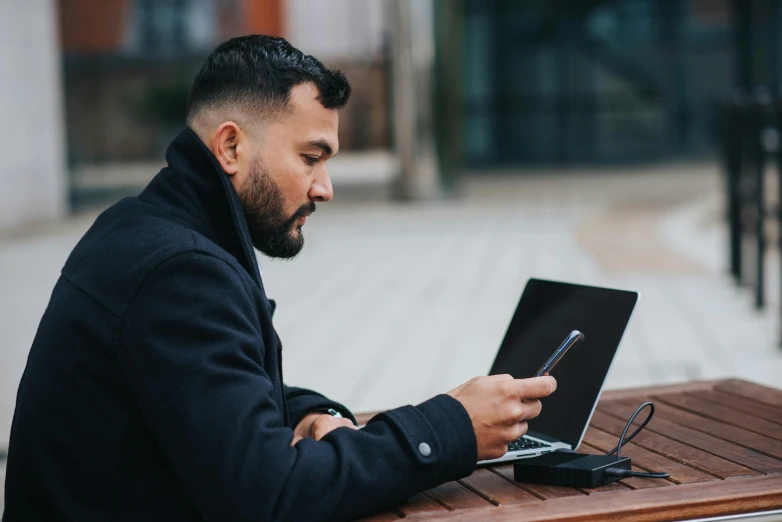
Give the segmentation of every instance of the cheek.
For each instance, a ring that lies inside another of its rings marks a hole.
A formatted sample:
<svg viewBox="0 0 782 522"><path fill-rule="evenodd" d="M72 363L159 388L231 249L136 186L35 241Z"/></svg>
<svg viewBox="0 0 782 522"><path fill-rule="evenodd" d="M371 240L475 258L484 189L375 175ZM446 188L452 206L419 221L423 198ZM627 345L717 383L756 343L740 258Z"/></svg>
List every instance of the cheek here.
<svg viewBox="0 0 782 522"><path fill-rule="evenodd" d="M308 195L310 187L310 169L298 155L293 161L289 161L276 172L275 180L280 190L283 195L285 207L288 213L293 213L309 201Z"/></svg>

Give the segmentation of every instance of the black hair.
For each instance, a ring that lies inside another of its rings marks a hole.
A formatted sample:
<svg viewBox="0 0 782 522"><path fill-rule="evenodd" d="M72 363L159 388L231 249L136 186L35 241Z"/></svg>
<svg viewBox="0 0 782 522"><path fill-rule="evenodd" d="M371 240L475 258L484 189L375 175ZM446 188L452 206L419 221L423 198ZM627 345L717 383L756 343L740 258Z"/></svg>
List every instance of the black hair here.
<svg viewBox="0 0 782 522"><path fill-rule="evenodd" d="M260 35L248 35L231 39L221 44L209 55L194 79L187 101L187 122L191 123L196 114L205 108L226 104L235 104L263 111L272 116L281 113L286 107L289 101L291 89L298 84L313 83L319 91L318 101L327 109L340 109L347 103L351 90L349 83L341 71L325 67L319 60L298 50L283 38Z"/></svg>

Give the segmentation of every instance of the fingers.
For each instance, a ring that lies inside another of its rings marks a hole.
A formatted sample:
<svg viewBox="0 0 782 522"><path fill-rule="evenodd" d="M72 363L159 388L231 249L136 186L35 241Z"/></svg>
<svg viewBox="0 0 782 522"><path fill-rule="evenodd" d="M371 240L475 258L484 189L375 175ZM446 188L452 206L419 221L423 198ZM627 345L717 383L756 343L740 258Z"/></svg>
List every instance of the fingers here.
<svg viewBox="0 0 782 522"><path fill-rule="evenodd" d="M526 422L521 422L516 425L517 429L516 433L513 440L515 440L521 437L527 433L528 427L528 423Z"/></svg>
<svg viewBox="0 0 782 522"><path fill-rule="evenodd" d="M451 396L458 399L465 390L465 389L476 386L481 386L490 383L494 385L501 382L508 381L513 381L513 376L506 374L499 374L501 375L481 376L477 376L446 393Z"/></svg>
<svg viewBox="0 0 782 522"><path fill-rule="evenodd" d="M527 422L519 422L512 425L508 426L500 432L497 432L493 441L490 452L487 457L490 458L498 458L505 454L508 450L507 445L511 442L517 440L528 432L528 426Z"/></svg>
<svg viewBox="0 0 782 522"><path fill-rule="evenodd" d="M523 412L521 419L524 421L530 420L538 417L542 409L542 405L541 401L537 400L527 400L522 403L524 407Z"/></svg>
<svg viewBox="0 0 782 522"><path fill-rule="evenodd" d="M519 401L513 400L505 401L503 405L498 411L499 417L498 422L505 425L514 425L520 422L531 420L537 417L540 413L542 409L542 405L539 400L533 399L534 400Z"/></svg>
<svg viewBox="0 0 782 522"><path fill-rule="evenodd" d="M512 385L515 392L520 400L539 399L550 395L557 389L557 382L552 376L542 376L525 379L514 380Z"/></svg>
<svg viewBox="0 0 782 522"><path fill-rule="evenodd" d="M358 429L349 419L330 416L328 415L322 415L315 420L312 430L314 440L321 440L325 435L338 428L347 427L354 429Z"/></svg>
<svg viewBox="0 0 782 522"><path fill-rule="evenodd" d="M508 374L496 374L498 375L493 375L482 377L479 378L484 379L485 379L490 382L498 381L502 381L513 380L515 379L510 375Z"/></svg>

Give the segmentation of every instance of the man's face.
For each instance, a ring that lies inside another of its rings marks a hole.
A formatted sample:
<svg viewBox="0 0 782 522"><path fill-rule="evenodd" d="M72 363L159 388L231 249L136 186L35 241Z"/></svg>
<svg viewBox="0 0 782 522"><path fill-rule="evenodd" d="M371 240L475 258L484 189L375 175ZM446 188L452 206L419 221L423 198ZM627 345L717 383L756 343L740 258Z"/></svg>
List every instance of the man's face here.
<svg viewBox="0 0 782 522"><path fill-rule="evenodd" d="M338 111L324 108L317 99L318 91L313 84L299 84L291 90L289 108L279 119L266 125L246 164L241 167L247 173L237 191L244 210L253 244L256 248L270 257L291 258L298 254L303 246L302 228L308 216L315 211L315 203L331 201L333 192L325 161L334 156L338 149Z"/></svg>

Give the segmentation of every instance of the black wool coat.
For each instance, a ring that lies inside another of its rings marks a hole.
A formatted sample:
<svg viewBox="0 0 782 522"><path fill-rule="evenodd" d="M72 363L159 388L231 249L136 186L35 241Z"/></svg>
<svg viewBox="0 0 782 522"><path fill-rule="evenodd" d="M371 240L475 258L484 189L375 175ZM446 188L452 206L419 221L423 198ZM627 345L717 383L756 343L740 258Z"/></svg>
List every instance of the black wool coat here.
<svg viewBox="0 0 782 522"><path fill-rule="evenodd" d="M331 406L353 419L349 410L312 391L284 386L282 377L281 348L238 197L216 159L189 128L173 140L166 157L168 164L139 196L124 199L101 214L71 254L62 271L36 335L18 392L8 454L4 521L193 521L338 520L354 518L392 505L425 488L470 474L477 461L476 442L469 417L459 402L444 394L416 406L406 406L377 415L363 430L336 429L321 440L305 439L290 448L295 423L308 412Z"/></svg>

